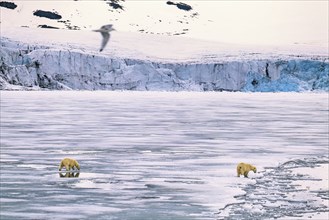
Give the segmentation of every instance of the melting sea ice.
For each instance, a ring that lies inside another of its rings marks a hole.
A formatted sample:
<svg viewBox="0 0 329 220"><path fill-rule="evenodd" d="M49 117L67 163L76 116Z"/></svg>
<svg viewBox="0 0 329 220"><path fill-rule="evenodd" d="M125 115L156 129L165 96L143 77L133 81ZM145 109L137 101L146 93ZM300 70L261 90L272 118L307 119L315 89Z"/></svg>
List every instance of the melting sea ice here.
<svg viewBox="0 0 329 220"><path fill-rule="evenodd" d="M1 91L1 219L222 219L238 219L254 216L289 218L295 216L314 217L317 211L321 217L328 213L328 187L313 188L309 181L314 181L319 184L328 181L327 172L313 178L309 176L309 169L328 169L328 93L260 93L132 92L101 92L61 91L13 92ZM81 173L58 174L59 161L65 157L72 157L80 162ZM249 174L249 178L236 178L236 166L240 161L254 164L259 172ZM278 215L261 215L267 207L274 207ZM292 185L287 191L280 192L282 181ZM305 212L303 203L313 208Z"/></svg>

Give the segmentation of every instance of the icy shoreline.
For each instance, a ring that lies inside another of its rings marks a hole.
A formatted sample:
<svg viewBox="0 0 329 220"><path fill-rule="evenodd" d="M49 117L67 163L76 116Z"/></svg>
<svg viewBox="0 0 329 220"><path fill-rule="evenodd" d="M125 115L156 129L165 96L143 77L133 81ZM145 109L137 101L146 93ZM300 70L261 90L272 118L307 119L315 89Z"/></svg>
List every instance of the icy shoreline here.
<svg viewBox="0 0 329 220"><path fill-rule="evenodd" d="M309 56L256 54L251 53L247 54L219 56L203 56L205 59L193 60L163 61L153 58L147 59L115 56L107 54L102 54L91 51L84 51L76 47L45 46L42 44L24 43L1 37L0 66L0 90L7 90L126 90L149 91L232 91L255 92L276 92L329 91L329 63L327 57L313 55Z"/></svg>
<svg viewBox="0 0 329 220"><path fill-rule="evenodd" d="M298 218L303 219L309 218L320 219L326 219L329 213L328 194L328 157L318 157L312 158L297 159L285 162L277 167L270 167L266 168L261 177L256 179L256 183L247 185L243 190L247 193L234 197L238 200L236 203L228 204L222 209L220 209L218 214L220 219L242 219L266 218L294 219Z"/></svg>

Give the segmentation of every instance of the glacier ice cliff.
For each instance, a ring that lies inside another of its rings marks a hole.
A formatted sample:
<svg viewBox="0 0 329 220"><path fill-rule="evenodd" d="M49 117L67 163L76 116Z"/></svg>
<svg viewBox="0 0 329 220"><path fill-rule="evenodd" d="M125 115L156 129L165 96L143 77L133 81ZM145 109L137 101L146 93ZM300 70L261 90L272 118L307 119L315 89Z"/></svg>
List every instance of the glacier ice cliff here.
<svg viewBox="0 0 329 220"><path fill-rule="evenodd" d="M0 90L35 90L39 89L56 90L140 90L163 91L241 91L264 92L289 91L329 91L329 63L327 57L312 57L308 58L295 56L287 57L244 59L214 61L184 62L170 62L114 57L104 55L97 53L89 53L75 49L59 49L43 46L18 43L2 37L0 55Z"/></svg>

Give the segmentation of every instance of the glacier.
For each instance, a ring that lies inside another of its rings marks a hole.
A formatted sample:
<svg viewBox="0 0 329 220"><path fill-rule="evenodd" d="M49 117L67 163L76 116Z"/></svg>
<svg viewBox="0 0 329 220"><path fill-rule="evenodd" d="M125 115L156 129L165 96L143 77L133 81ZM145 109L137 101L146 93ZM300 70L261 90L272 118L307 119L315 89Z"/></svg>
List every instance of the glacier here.
<svg viewBox="0 0 329 220"><path fill-rule="evenodd" d="M233 59L179 61L169 61L112 56L107 54L93 53L73 48L64 48L25 43L14 41L8 38L2 37L0 55L0 90L126 90L149 91L233 91L254 92L329 91L329 64L328 57L322 56L278 56L266 57L250 55L246 57L237 57Z"/></svg>

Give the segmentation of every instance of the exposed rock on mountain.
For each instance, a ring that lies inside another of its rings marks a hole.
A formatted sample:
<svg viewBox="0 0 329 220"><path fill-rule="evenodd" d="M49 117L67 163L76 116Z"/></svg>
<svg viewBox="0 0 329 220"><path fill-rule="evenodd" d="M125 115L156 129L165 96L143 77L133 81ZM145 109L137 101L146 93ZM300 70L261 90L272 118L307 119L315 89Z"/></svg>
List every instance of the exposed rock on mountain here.
<svg viewBox="0 0 329 220"><path fill-rule="evenodd" d="M56 12L53 12L40 10L36 10L33 14L33 15L41 17L44 17L50 19L58 20L62 18L63 17Z"/></svg>
<svg viewBox="0 0 329 220"><path fill-rule="evenodd" d="M18 6L16 4L12 2L0 1L0 7L2 7L10 9L14 9Z"/></svg>
<svg viewBox="0 0 329 220"><path fill-rule="evenodd" d="M174 5L178 7L176 8L183 10L188 11L192 10L192 7L189 5L181 2L177 3L175 3L171 1L167 1L168 6L169 5Z"/></svg>

